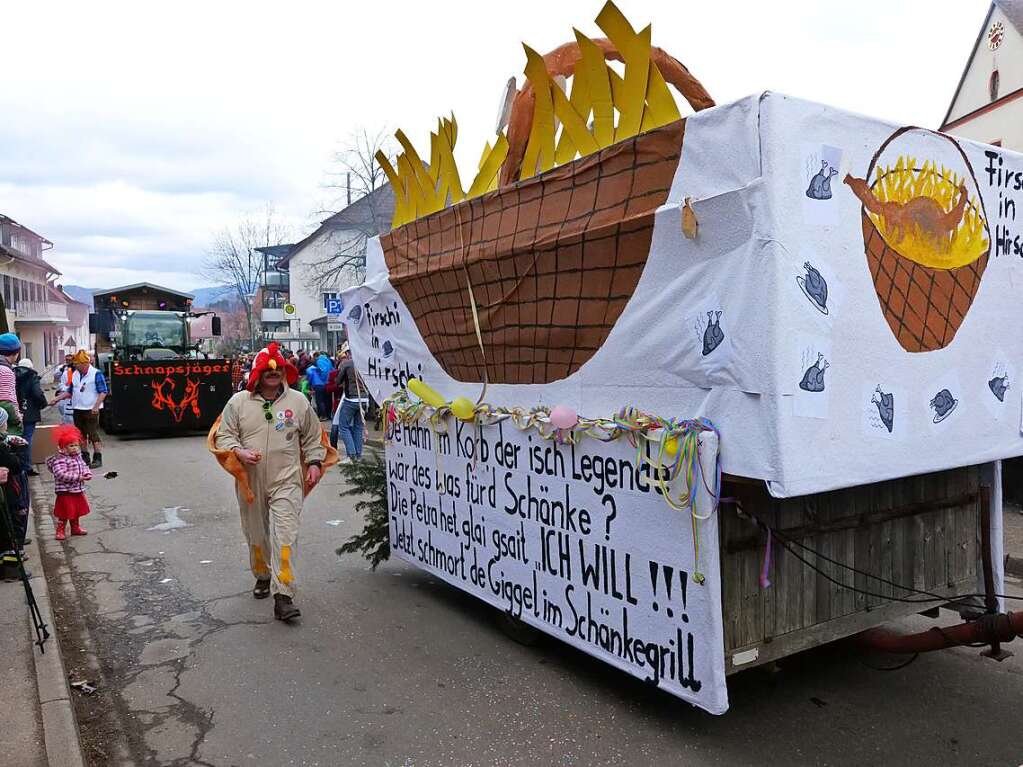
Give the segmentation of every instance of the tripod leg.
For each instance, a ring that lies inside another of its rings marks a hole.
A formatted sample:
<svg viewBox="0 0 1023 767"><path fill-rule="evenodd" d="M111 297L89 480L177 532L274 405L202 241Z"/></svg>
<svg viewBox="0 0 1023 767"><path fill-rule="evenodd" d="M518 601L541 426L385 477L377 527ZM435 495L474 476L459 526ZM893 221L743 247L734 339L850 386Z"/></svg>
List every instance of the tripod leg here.
<svg viewBox="0 0 1023 767"><path fill-rule="evenodd" d="M4 524L6 534L12 547L19 575L22 582L37 639L35 643L40 649L41 654L45 654L45 642L50 636L47 625L43 619L35 597L17 545L15 529L7 506L0 494L0 522Z"/></svg>

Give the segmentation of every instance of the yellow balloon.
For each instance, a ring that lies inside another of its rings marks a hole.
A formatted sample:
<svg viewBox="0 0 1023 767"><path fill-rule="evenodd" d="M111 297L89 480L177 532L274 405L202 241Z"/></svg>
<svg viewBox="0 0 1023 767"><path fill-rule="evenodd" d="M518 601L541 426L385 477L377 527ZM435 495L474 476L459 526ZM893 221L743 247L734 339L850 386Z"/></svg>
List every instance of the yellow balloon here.
<svg viewBox="0 0 1023 767"><path fill-rule="evenodd" d="M664 453L670 457L673 457L677 455L679 451L679 440L675 437L668 437L664 443Z"/></svg>
<svg viewBox="0 0 1023 767"><path fill-rule="evenodd" d="M425 403L435 408L439 408L445 405L446 401L433 389L420 379L416 378L411 378L407 384L407 389L414 394Z"/></svg>
<svg viewBox="0 0 1023 767"><path fill-rule="evenodd" d="M460 420L465 421L471 421L475 419L475 406L473 402L466 398L461 396L455 398L451 403L450 408L453 415Z"/></svg>

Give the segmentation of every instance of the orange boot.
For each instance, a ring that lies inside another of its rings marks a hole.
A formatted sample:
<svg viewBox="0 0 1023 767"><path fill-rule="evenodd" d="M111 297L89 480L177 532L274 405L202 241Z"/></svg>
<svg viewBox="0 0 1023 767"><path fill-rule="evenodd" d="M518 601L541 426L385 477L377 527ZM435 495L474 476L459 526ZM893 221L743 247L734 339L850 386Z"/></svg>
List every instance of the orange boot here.
<svg viewBox="0 0 1023 767"><path fill-rule="evenodd" d="M60 541L65 540L65 524L66 524L64 520L58 520L56 526L56 540Z"/></svg>

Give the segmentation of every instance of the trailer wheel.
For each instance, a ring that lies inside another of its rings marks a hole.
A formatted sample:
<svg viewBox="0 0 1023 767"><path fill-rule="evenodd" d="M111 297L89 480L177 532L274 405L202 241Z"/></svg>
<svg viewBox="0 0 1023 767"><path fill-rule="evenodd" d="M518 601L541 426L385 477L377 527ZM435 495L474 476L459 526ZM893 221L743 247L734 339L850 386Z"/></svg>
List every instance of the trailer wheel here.
<svg viewBox="0 0 1023 767"><path fill-rule="evenodd" d="M498 616L498 625L503 633L517 643L530 647L538 645L544 633L506 612L501 611Z"/></svg>

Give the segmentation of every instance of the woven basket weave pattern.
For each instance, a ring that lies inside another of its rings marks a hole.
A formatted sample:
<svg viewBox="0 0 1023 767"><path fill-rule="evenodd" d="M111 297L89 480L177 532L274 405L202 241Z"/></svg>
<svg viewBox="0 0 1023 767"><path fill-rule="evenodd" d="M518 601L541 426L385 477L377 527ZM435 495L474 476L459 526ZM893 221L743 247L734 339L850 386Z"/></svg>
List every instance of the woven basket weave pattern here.
<svg viewBox="0 0 1023 767"><path fill-rule="evenodd" d="M989 260L989 250L968 265L955 269L935 269L924 266L900 255L888 246L867 213L862 211L862 230L868 264L885 318L899 343L907 352L926 352L943 348L952 342L972 303Z"/></svg>
<svg viewBox="0 0 1023 767"><path fill-rule="evenodd" d="M484 381L484 363L476 337L468 286L472 288L478 310L486 358L486 379L493 383L527 384L552 382L570 376L601 347L637 286L649 253L655 212L666 200L680 157L685 121L679 121L619 143L538 176L409 223L380 238L392 283L408 307L430 351L449 375L462 382Z"/></svg>

